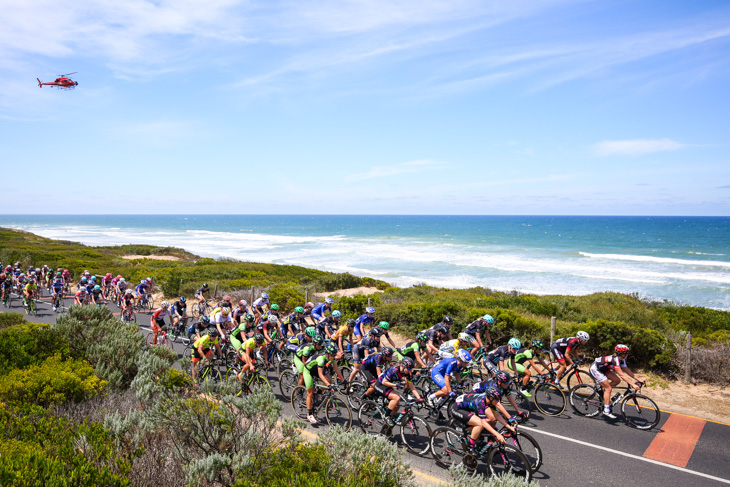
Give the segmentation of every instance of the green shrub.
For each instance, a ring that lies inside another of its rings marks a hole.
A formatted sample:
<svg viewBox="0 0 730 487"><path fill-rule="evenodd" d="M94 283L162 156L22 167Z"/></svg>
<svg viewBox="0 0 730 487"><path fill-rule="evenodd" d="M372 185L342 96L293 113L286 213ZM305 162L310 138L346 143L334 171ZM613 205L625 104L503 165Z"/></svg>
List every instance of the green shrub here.
<svg viewBox="0 0 730 487"><path fill-rule="evenodd" d="M4 376L0 377L0 398L5 401L37 404L44 407L69 401L77 403L100 393L106 385L106 381L100 380L95 374L90 364L84 360L69 359L65 360L58 354L47 359L41 364L32 366L26 369L17 369Z"/></svg>
<svg viewBox="0 0 730 487"><path fill-rule="evenodd" d="M59 353L63 357L69 356L70 345L63 335L48 324L27 323L8 327L0 331L0 375L4 375L17 368L22 369L41 363L49 357Z"/></svg>
<svg viewBox="0 0 730 487"><path fill-rule="evenodd" d="M4 312L0 314L0 331L11 326L17 325L25 323L24 315L19 313L8 313Z"/></svg>
<svg viewBox="0 0 730 487"><path fill-rule="evenodd" d="M500 476L492 476L486 477L479 475L474 475L467 470L462 464L449 468L450 485L453 487L539 487L539 483L534 479L527 483L523 479L510 473L506 473Z"/></svg>

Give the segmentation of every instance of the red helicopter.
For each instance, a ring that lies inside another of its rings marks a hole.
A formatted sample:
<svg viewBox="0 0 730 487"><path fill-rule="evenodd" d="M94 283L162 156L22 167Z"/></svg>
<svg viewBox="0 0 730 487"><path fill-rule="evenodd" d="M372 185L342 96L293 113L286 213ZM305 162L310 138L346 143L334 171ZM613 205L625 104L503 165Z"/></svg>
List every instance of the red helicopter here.
<svg viewBox="0 0 730 487"><path fill-rule="evenodd" d="M73 80L67 76L77 73L75 72L61 75L52 82L41 82L39 78L37 78L40 89L44 85L54 86L60 89L70 90L75 88L79 83Z"/></svg>

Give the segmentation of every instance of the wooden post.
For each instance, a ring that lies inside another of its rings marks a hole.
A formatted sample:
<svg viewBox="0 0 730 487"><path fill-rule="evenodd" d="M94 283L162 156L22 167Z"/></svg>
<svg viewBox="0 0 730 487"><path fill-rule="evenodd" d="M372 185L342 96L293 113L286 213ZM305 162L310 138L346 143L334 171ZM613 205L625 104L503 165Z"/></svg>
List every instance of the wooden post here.
<svg viewBox="0 0 730 487"><path fill-rule="evenodd" d="M687 334L686 351L687 349L686 364L685 379L685 383L689 384L691 381L691 350L692 346L691 337L691 332Z"/></svg>
<svg viewBox="0 0 730 487"><path fill-rule="evenodd" d="M554 343L554 339L556 332L556 322L557 320L555 316L551 317L550 339L550 344Z"/></svg>
<svg viewBox="0 0 730 487"><path fill-rule="evenodd" d="M309 301L308 298L308 289L305 289L305 303Z"/></svg>
<svg viewBox="0 0 730 487"><path fill-rule="evenodd" d="M368 298L368 304L367 302L368 307L371 306L371 298Z"/></svg>
<svg viewBox="0 0 730 487"><path fill-rule="evenodd" d="M251 300L250 302L253 306L253 303L255 299L255 293L254 295L255 290L253 286L252 285L251 292Z"/></svg>

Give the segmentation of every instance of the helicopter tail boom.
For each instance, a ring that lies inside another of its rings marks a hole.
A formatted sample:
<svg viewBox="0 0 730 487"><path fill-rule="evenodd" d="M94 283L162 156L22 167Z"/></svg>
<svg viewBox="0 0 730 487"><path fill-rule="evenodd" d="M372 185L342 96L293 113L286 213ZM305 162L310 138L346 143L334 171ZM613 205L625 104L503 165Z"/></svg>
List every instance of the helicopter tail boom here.
<svg viewBox="0 0 730 487"><path fill-rule="evenodd" d="M42 88L42 84L39 78L37 78L38 84L39 84L39 88Z"/></svg>

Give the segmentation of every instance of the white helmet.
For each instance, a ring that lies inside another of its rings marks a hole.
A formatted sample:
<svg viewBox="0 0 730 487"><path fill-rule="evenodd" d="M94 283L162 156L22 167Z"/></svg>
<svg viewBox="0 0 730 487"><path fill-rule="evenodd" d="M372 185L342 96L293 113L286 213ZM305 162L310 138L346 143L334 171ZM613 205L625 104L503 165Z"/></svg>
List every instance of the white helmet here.
<svg viewBox="0 0 730 487"><path fill-rule="evenodd" d="M275 325L278 324L278 319L275 315L271 314L273 315L269 315L268 320L269 324Z"/></svg>
<svg viewBox="0 0 730 487"><path fill-rule="evenodd" d="M170 306L169 303L170 302L164 301L161 303L161 307L165 309L166 309Z"/></svg>
<svg viewBox="0 0 730 487"><path fill-rule="evenodd" d="M584 343L588 341L590 338L589 334L587 332L583 331L579 331L576 335L576 336L580 341Z"/></svg>

